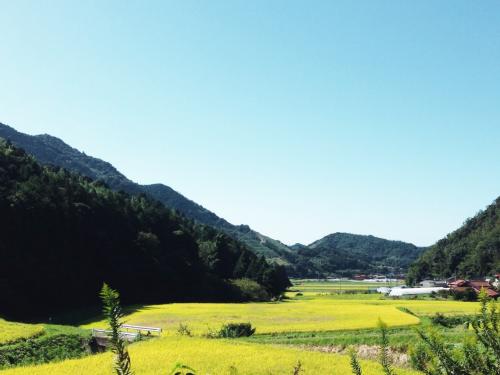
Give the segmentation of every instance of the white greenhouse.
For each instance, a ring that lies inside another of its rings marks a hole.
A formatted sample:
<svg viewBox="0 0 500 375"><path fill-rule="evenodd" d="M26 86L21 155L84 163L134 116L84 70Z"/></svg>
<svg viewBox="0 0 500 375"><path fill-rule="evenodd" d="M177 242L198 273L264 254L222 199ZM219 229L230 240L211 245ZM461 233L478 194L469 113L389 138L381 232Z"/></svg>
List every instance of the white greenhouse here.
<svg viewBox="0 0 500 375"><path fill-rule="evenodd" d="M394 297L417 295L431 294L433 292L438 292L442 290L449 290L449 288L439 287L429 287L427 288L394 288L390 291L389 296Z"/></svg>

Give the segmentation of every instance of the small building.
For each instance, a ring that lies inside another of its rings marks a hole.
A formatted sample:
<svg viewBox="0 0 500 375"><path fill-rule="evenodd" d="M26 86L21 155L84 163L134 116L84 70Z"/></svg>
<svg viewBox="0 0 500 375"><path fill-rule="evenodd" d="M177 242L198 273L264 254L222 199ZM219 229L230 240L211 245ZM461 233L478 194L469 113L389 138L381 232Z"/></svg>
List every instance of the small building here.
<svg viewBox="0 0 500 375"><path fill-rule="evenodd" d="M436 287L448 287L448 284L446 280L422 280L424 281L420 282L420 286L425 288Z"/></svg>
<svg viewBox="0 0 500 375"><path fill-rule="evenodd" d="M353 279L357 281L362 281L367 278L367 275L363 274L356 274L358 275L354 275Z"/></svg>
<svg viewBox="0 0 500 375"><path fill-rule="evenodd" d="M464 292L468 289L471 289L478 294L483 290L487 293L488 296L497 299L500 295L488 281L484 280L468 280L460 279L449 283L449 287L450 287L452 291L460 292Z"/></svg>

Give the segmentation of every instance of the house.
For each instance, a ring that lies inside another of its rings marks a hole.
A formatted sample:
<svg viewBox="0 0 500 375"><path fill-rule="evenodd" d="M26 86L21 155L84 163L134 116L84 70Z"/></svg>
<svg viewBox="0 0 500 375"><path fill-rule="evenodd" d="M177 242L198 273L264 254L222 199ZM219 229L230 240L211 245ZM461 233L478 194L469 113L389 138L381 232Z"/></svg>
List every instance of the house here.
<svg viewBox="0 0 500 375"><path fill-rule="evenodd" d="M354 275L353 279L357 281L362 281L367 278L367 275L363 274L356 274L358 275Z"/></svg>
<svg viewBox="0 0 500 375"><path fill-rule="evenodd" d="M495 299L499 297L500 293L496 291L493 287L488 281L482 280L469 280L459 279L449 283L449 287L450 287L452 291L460 292L464 292L468 289L471 289L478 294L483 290L487 293L488 296Z"/></svg>

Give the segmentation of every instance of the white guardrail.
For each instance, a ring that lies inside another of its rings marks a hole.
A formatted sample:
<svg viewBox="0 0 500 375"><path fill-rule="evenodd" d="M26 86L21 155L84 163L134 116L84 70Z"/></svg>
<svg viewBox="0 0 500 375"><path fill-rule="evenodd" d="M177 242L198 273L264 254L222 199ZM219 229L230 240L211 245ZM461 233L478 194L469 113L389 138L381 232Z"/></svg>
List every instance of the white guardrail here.
<svg viewBox="0 0 500 375"><path fill-rule="evenodd" d="M151 335L152 332L156 333L160 336L162 332L162 328L156 327L150 327L131 325L127 325L125 324L121 326L122 329L126 329L127 331L122 330L119 332L119 336L124 339L128 341L135 341L144 333L147 335ZM92 328L92 336L102 338L108 338L112 332L111 330ZM133 330L137 332L128 332L128 330Z"/></svg>

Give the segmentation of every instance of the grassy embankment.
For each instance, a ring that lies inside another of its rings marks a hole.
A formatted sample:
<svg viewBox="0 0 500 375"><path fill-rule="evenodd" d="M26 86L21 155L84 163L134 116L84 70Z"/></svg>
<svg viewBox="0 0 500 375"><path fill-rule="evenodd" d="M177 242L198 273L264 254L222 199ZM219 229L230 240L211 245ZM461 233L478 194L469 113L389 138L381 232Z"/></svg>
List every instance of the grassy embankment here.
<svg viewBox="0 0 500 375"><path fill-rule="evenodd" d="M37 364L85 356L90 354L89 341L90 335L88 331L77 327L53 325L13 323L0 320L0 369L2 369L23 364Z"/></svg>

